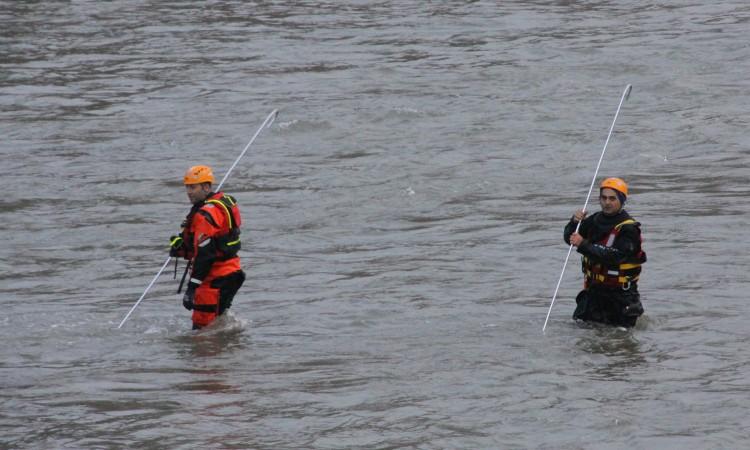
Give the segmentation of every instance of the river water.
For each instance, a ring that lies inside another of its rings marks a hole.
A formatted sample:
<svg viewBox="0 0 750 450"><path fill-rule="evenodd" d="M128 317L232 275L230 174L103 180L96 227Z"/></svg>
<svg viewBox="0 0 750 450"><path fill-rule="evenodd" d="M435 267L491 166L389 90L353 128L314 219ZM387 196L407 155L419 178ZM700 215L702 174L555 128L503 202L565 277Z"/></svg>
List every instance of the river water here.
<svg viewBox="0 0 750 450"><path fill-rule="evenodd" d="M750 445L747 312L748 252L744 228L748 215L748 94L750 5L743 1L513 1L501 2L117 1L0 1L0 153L5 183L0 208L5 238L1 253L0 448L251 448L255 449L524 448L600 449L639 448L741 448ZM625 177L632 189L627 208L642 224L648 258L640 286L646 313L632 331L578 325L570 319L581 277L577 255L571 256L545 334L542 327L567 250L561 236L565 222L583 203L623 89L631 83L634 91L621 111L599 175ZM193 333L170 265L121 330L117 326L165 261L167 241L189 208L180 177L190 164L209 163L221 177L273 108L281 114L257 139L224 187L239 200L244 216L242 259L248 278L229 314L211 329Z"/></svg>

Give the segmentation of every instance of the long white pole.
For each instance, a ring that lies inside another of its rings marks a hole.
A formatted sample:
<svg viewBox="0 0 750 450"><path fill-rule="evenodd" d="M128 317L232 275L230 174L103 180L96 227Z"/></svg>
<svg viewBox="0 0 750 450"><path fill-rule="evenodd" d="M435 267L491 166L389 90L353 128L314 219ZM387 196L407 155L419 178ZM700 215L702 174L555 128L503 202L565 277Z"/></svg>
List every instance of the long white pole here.
<svg viewBox="0 0 750 450"><path fill-rule="evenodd" d="M268 116L256 132L224 176L220 183L216 188L216 192L220 191L222 186L227 179L229 175L253 143L263 129L270 126L278 115L278 110L274 109ZM118 326L119 330L140 303L153 285L170 262L171 257L167 257L165 262L154 277L138 300L122 320Z"/></svg>
<svg viewBox="0 0 750 450"><path fill-rule="evenodd" d="M602 151L599 159L596 168L584 205L583 209L585 212L597 178L600 167L614 128L617 119L622 105L628 98L632 89L632 85L628 84L625 89L622 95L619 103ZM552 299L543 327L543 332L544 334L556 297L573 247L572 243L569 247L560 276L557 283ZM574 232L578 232L582 221L579 221Z"/></svg>
<svg viewBox="0 0 750 450"><path fill-rule="evenodd" d="M278 114L278 110L274 109L268 116L239 155L234 162L227 171L216 189L216 192L219 192L224 183L228 178L230 174L237 164L247 151L264 128L269 127L273 122L276 118Z"/></svg>

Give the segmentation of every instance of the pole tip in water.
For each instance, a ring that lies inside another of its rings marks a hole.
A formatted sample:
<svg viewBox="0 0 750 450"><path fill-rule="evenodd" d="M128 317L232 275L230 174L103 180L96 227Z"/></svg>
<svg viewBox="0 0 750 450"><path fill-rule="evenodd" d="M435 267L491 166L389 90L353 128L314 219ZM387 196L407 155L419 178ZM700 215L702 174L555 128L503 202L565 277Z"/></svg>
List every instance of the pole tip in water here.
<svg viewBox="0 0 750 450"><path fill-rule="evenodd" d="M632 90L632 85L628 84L626 87L624 98L627 100L629 97Z"/></svg>

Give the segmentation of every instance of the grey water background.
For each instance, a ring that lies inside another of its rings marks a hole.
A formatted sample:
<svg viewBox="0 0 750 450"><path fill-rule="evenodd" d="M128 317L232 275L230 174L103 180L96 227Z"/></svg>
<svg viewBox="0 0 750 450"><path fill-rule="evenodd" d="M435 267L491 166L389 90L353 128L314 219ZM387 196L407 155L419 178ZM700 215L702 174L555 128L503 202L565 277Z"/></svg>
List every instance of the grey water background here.
<svg viewBox="0 0 750 450"><path fill-rule="evenodd" d="M4 185L0 208L4 240L0 250L0 448L586 448L743 448L750 443L747 327L748 105L750 5L743 1L673 1L342 2L0 1L0 153ZM647 312L633 331L577 325L570 318L582 275L573 253L545 334L541 330L567 249L561 238L562 226L583 201L621 94L628 83L634 92L623 108L601 169L601 176L621 176L631 184L627 209L642 222L648 259L640 287ZM242 259L248 278L228 316L209 331L192 332L169 267L121 330L116 328L166 258L166 244L189 208L180 179L187 166L206 162L222 176L266 116L277 107L281 115L257 140L224 187L239 199L244 216Z"/></svg>

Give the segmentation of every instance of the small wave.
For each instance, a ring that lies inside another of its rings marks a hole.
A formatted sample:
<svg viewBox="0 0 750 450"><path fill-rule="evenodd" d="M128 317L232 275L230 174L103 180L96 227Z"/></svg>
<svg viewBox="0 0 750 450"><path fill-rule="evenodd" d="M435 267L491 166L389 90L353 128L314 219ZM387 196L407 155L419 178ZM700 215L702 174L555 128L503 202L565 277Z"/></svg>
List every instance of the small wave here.
<svg viewBox="0 0 750 450"><path fill-rule="evenodd" d="M332 128L331 124L326 121L322 121L304 120L294 119L290 121L281 122L277 125L280 130L285 131L305 133L313 131L329 129Z"/></svg>
<svg viewBox="0 0 750 450"><path fill-rule="evenodd" d="M393 112L399 115L410 115L408 116L414 115L418 116L425 115L426 111L417 108L411 107L397 107L392 109Z"/></svg>
<svg viewBox="0 0 750 450"><path fill-rule="evenodd" d="M195 335L208 336L231 334L238 334L245 330L247 326L247 321L235 316L231 311L227 311L220 316L212 323L208 326L200 330L195 331Z"/></svg>

